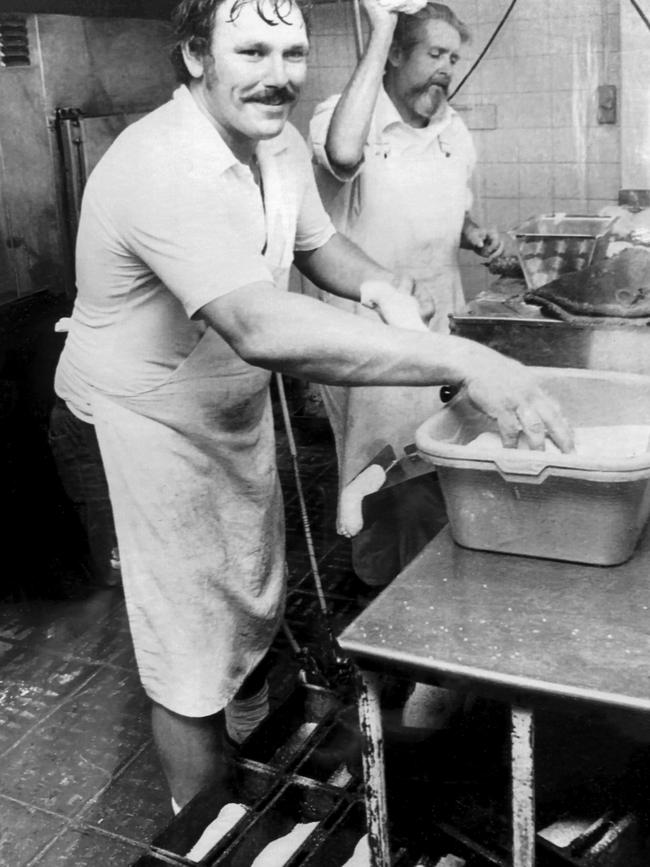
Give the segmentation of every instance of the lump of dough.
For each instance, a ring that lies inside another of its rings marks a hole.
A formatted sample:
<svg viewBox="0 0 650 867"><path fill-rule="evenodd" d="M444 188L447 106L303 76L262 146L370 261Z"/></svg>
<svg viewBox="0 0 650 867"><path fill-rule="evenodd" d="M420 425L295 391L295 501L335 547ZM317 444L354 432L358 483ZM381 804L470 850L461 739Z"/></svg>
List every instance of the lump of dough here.
<svg viewBox="0 0 650 867"><path fill-rule="evenodd" d="M467 444L467 445L480 450L492 453L506 451L510 455L515 449L505 447L499 434L495 432L488 431L483 433ZM545 446L544 451L550 453L561 454L560 449L547 437L545 441ZM520 435L516 451L531 451L526 438Z"/></svg>
<svg viewBox="0 0 650 867"><path fill-rule="evenodd" d="M282 867L292 856L317 826L318 822L299 823L286 835L271 842L260 852L252 863L251 867Z"/></svg>
<svg viewBox="0 0 650 867"><path fill-rule="evenodd" d="M618 460L640 456L648 452L650 445L650 425L616 425L607 426L575 427L574 432L574 456L597 460ZM505 451L499 434L495 432L484 432L466 445L493 454ZM551 454L561 454L560 449L547 437L544 452ZM516 450L529 453L530 449L525 437L521 436ZM508 453L512 455L513 449L507 449Z"/></svg>
<svg viewBox="0 0 650 867"><path fill-rule="evenodd" d="M221 810L214 821L207 826L199 839L185 856L188 860L198 862L215 846L248 811L247 807L242 804L228 803Z"/></svg>
<svg viewBox="0 0 650 867"><path fill-rule="evenodd" d="M346 861L343 867L370 867L370 852L368 835L366 833L358 842L350 859Z"/></svg>
<svg viewBox="0 0 650 867"><path fill-rule="evenodd" d="M362 503L365 496L374 493L380 489L386 479L386 472L377 464L373 464L364 470L343 488L340 495L337 526L337 532L341 535L350 538L357 535L363 527Z"/></svg>

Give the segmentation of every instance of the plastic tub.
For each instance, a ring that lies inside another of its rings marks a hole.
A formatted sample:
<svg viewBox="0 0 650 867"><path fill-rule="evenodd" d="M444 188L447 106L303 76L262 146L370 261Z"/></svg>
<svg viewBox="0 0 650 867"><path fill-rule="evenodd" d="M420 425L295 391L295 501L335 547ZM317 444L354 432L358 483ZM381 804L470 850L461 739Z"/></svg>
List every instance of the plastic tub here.
<svg viewBox="0 0 650 867"><path fill-rule="evenodd" d="M491 454L471 443L480 433L497 430L495 423L474 409L462 392L416 431L416 443L422 456L436 465L454 540L460 545L475 549L603 565L616 565L630 558L650 514L650 451L633 457L595 459L581 456L496 449ZM558 401L573 427L650 425L650 377L626 373L550 368L534 368L545 390Z"/></svg>
<svg viewBox="0 0 650 867"><path fill-rule="evenodd" d="M609 242L609 236L615 217L599 217L559 214L550 214L531 218L508 233L516 240L518 256L528 288L532 290L545 285L563 274L584 269L603 255Z"/></svg>

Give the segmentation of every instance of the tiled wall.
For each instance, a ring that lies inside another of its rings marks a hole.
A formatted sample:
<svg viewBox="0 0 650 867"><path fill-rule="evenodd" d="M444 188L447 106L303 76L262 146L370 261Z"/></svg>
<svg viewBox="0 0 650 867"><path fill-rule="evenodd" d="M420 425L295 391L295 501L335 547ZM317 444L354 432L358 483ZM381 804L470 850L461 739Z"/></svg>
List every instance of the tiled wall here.
<svg viewBox="0 0 650 867"><path fill-rule="evenodd" d="M621 66L619 5L627 0L520 0L479 66L454 100L472 129L480 161L475 178L475 215L505 232L532 215L548 212L597 213L602 206L616 202L621 182L620 124L598 124L597 94L599 85L614 85L618 88L620 113ZM313 8L311 77L293 120L304 133L315 103L343 87L356 60L351 0L318 4ZM468 25L474 37L457 69L457 82L487 42L509 5L510 0L449 0L449 4ZM486 272L474 255L462 253L463 281L468 298L486 285ZM492 106L488 111L471 111L477 105Z"/></svg>

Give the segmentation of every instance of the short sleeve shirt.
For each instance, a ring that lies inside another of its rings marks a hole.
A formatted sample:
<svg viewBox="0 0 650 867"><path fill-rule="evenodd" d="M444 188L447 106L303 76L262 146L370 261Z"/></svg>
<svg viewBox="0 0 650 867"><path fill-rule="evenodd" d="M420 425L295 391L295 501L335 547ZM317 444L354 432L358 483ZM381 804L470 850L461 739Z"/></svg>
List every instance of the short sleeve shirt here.
<svg viewBox="0 0 650 867"><path fill-rule="evenodd" d="M84 194L77 243L76 270L78 291L69 332L56 375L56 391L78 416L90 422L90 393L93 388L110 395L134 395L155 387L191 353L206 328L203 323L192 318L206 303L252 283L279 283L285 278L295 250L318 249L335 231L316 191L307 147L297 131L288 124L277 138L258 143L257 154L263 181L264 201L248 167L239 163L186 87L180 87L169 102L126 129L110 147L89 178Z"/></svg>

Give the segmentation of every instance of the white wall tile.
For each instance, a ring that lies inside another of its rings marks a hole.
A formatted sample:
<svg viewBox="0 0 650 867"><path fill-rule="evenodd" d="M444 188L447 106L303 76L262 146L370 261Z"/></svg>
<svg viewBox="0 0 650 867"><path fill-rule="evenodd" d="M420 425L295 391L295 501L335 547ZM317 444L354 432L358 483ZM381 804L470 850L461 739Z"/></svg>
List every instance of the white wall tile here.
<svg viewBox="0 0 650 867"><path fill-rule="evenodd" d="M603 36L603 43L608 51L620 51L620 40L621 36L620 29L620 14L618 12L608 14L603 24L604 31Z"/></svg>
<svg viewBox="0 0 650 867"><path fill-rule="evenodd" d="M589 163L615 163L620 162L620 130L618 124L614 125L601 125L590 131L587 140L587 159Z"/></svg>
<svg viewBox="0 0 650 867"><path fill-rule="evenodd" d="M519 181L517 173L511 165L501 163L483 164L484 182L484 196L490 198L494 197L505 198L512 198L519 195Z"/></svg>
<svg viewBox="0 0 650 867"><path fill-rule="evenodd" d="M551 125L551 121L553 109L553 100L551 92L541 92L532 96L524 94L509 94L503 95L498 99L497 117L499 125L505 129L529 129L542 127L546 125Z"/></svg>
<svg viewBox="0 0 650 867"><path fill-rule="evenodd" d="M616 85L619 88L621 84L621 55L620 51L607 51L604 56L603 83Z"/></svg>
<svg viewBox="0 0 650 867"><path fill-rule="evenodd" d="M553 161L557 163L574 163L583 162L587 157L587 152L589 137L584 129L577 126L571 126L569 127L561 127L552 129L553 151Z"/></svg>
<svg viewBox="0 0 650 867"><path fill-rule="evenodd" d="M518 224L520 218L519 211L519 199L486 198L483 203L483 212L485 215L485 222L489 225L497 227L499 230L506 231L512 228Z"/></svg>
<svg viewBox="0 0 650 867"><path fill-rule="evenodd" d="M318 66L322 68L327 67L339 67L352 68L356 63L356 56L354 51L354 47L349 40L335 36L323 36L318 42L317 53L318 51Z"/></svg>
<svg viewBox="0 0 650 867"><path fill-rule="evenodd" d="M478 11L479 19L485 22L497 23L502 20L510 4L510 0L479 0L478 5Z"/></svg>
<svg viewBox="0 0 650 867"><path fill-rule="evenodd" d="M578 199L582 198L586 198L587 180L587 171L586 166L582 163L570 163L562 164L558 163L553 166L553 176L554 190L557 197Z"/></svg>
<svg viewBox="0 0 650 867"><path fill-rule="evenodd" d="M565 91L552 94L552 110L550 115L553 127L573 127L586 130L587 126L588 100L587 96L581 92L576 91L572 92Z"/></svg>
<svg viewBox="0 0 650 867"><path fill-rule="evenodd" d="M512 78L512 66L509 60L502 58L491 58L488 55L481 63L480 69L482 77L482 88L484 93L502 93L514 89Z"/></svg>
<svg viewBox="0 0 650 867"><path fill-rule="evenodd" d="M530 55L519 60L514 77L516 91L524 93L536 93L549 90L549 83L552 77L553 64L551 55L538 56Z"/></svg>
<svg viewBox="0 0 650 867"><path fill-rule="evenodd" d="M517 55L517 49L516 44L512 37L512 31L507 23L499 32L488 50L486 57L491 59L512 58ZM482 24L475 28L472 44L476 49L481 50L485 47L495 31L495 25L491 23L487 24Z"/></svg>
<svg viewBox="0 0 650 867"><path fill-rule="evenodd" d="M525 2L520 2L515 8L513 15L517 20L534 21L538 23L547 24L549 13L549 9L548 0L525 0Z"/></svg>
<svg viewBox="0 0 650 867"><path fill-rule="evenodd" d="M450 6L459 19L471 27L471 23L477 20L477 0L451 0Z"/></svg>
<svg viewBox="0 0 650 867"><path fill-rule="evenodd" d="M569 15L553 16L549 18L549 34L551 50L556 52L573 51L597 50L602 44L603 18L599 10L597 14L580 14L572 4L566 8L571 8L573 14Z"/></svg>
<svg viewBox="0 0 650 867"><path fill-rule="evenodd" d="M320 3L314 6L310 18L311 34L344 34L352 32L353 15L351 2L336 2L334 3Z"/></svg>
<svg viewBox="0 0 650 867"><path fill-rule="evenodd" d="M612 205L618 203L618 194L608 199L592 199L587 202L587 213L591 215L599 215L603 208L611 208Z"/></svg>
<svg viewBox="0 0 650 867"><path fill-rule="evenodd" d="M551 191L552 193L553 175L552 166L542 163L536 164L519 164L519 191L522 197L530 198L544 195Z"/></svg>
<svg viewBox="0 0 650 867"><path fill-rule="evenodd" d="M553 197L550 192L544 195L530 198L524 197L520 198L520 224L529 218L545 214L554 213L555 210Z"/></svg>
<svg viewBox="0 0 650 867"><path fill-rule="evenodd" d="M518 157L520 163L549 163L553 161L553 132L549 126L545 127L525 129L517 131L518 147Z"/></svg>
<svg viewBox="0 0 650 867"><path fill-rule="evenodd" d="M587 174L587 197L590 199L616 199L621 186L620 175L620 164L608 164L602 163L589 166Z"/></svg>
<svg viewBox="0 0 650 867"><path fill-rule="evenodd" d="M519 19L508 23L502 32L507 31L507 36L519 57L525 57L542 55L550 53L550 31L548 19L539 18L534 20ZM525 7L528 3L523 3L521 7Z"/></svg>
<svg viewBox="0 0 650 867"><path fill-rule="evenodd" d="M569 198L556 197L554 203L554 213L564 213L568 215L588 215L592 213L586 198L573 199Z"/></svg>
<svg viewBox="0 0 650 867"><path fill-rule="evenodd" d="M475 137L479 161L493 163L515 163L519 160L518 137L511 130L498 129L483 132L479 140Z"/></svg>

